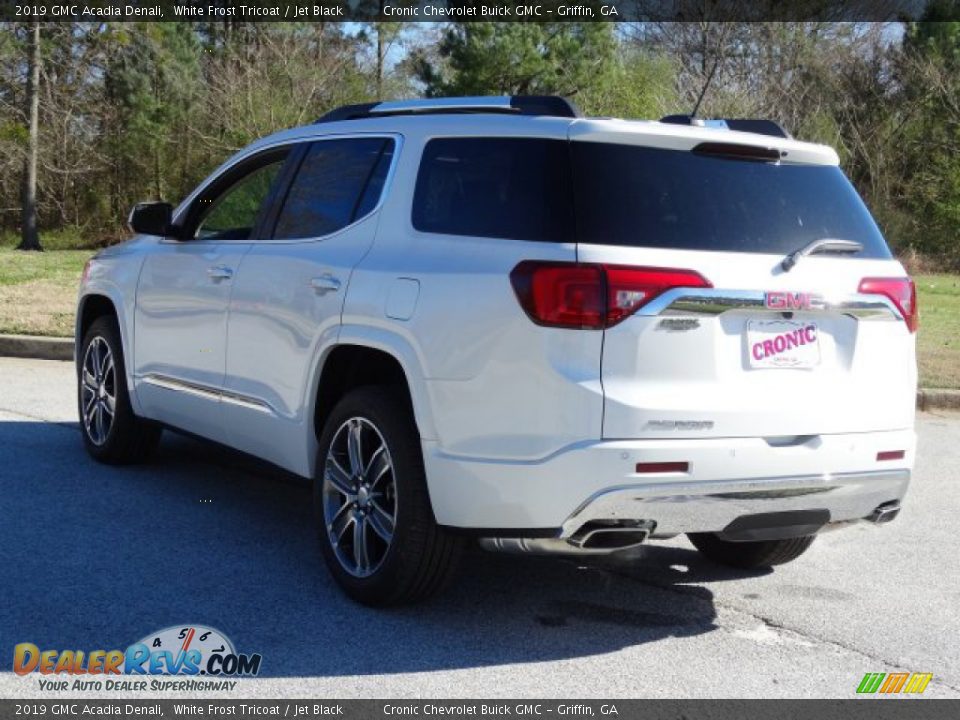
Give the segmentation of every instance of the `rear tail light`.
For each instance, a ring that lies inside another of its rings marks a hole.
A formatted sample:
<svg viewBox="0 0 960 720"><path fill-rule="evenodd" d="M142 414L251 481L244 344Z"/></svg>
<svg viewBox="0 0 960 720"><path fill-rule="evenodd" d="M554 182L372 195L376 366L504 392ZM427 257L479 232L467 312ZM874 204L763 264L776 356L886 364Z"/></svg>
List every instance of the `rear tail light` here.
<svg viewBox="0 0 960 720"><path fill-rule="evenodd" d="M912 333L918 329L919 316L916 298L916 290L913 280L908 278L865 278L860 281L859 292L865 294L879 294L888 297L894 304L903 316L908 329Z"/></svg>
<svg viewBox="0 0 960 720"><path fill-rule="evenodd" d="M699 274L689 270L559 262L523 261L510 274L512 284L520 304L531 319L538 324L553 327L588 329L603 329L615 325L667 290L682 287L711 287L710 283Z"/></svg>

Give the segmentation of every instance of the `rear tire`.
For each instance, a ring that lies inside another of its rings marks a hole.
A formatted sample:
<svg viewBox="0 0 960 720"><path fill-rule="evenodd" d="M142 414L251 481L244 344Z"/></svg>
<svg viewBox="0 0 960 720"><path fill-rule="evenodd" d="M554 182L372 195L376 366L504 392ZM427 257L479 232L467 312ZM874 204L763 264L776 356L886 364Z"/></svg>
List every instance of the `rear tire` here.
<svg viewBox="0 0 960 720"><path fill-rule="evenodd" d="M395 388L375 386L354 389L338 402L326 422L320 438L314 489L315 516L321 552L331 573L344 592L355 601L370 606L386 606L412 603L429 597L445 586L452 576L462 554L463 539L448 533L436 524L428 493L418 431L408 401Z"/></svg>
<svg viewBox="0 0 960 720"><path fill-rule="evenodd" d="M707 558L721 564L744 569L752 569L783 564L792 561L804 553L812 544L816 536L814 535L775 540L763 541L734 542L723 540L714 533L692 533L687 535L695 547Z"/></svg>
<svg viewBox="0 0 960 720"><path fill-rule="evenodd" d="M93 321L83 338L78 356L78 408L81 433L86 450L95 460L107 464L130 464L147 460L158 445L162 430L159 426L135 415L130 402L122 344L116 320L109 316L102 316Z"/></svg>

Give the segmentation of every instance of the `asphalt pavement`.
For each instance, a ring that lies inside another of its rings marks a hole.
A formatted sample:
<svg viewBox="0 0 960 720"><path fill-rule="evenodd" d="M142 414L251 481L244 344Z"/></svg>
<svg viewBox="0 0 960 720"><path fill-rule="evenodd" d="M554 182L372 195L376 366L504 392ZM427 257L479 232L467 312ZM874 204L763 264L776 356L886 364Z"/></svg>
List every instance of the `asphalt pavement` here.
<svg viewBox="0 0 960 720"><path fill-rule="evenodd" d="M262 673L218 697L577 698L640 697L852 697L865 672L933 672L926 697L960 697L960 581L956 519L960 516L960 414L925 413L918 416L919 460L901 517L887 527L858 526L824 535L797 562L771 570L743 573L705 563L684 539L649 545L628 558L594 564L470 552L452 589L428 604L388 611L357 607L340 594L317 556L311 525L310 490L304 482L238 453L166 432L157 457L148 465L122 468L101 467L85 455L77 428L72 365L64 362L0 358L0 659L0 698L97 697L95 693L41 692L37 674L19 678L10 665L15 643L31 642L45 649L120 649L158 629L194 622L221 629L242 652L263 654Z"/></svg>

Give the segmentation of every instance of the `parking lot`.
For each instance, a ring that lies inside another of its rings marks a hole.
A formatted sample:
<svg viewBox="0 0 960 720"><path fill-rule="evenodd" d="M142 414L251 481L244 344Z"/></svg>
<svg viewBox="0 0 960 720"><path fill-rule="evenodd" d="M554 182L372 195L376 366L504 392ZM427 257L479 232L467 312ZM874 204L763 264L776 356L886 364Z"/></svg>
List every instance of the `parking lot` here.
<svg viewBox="0 0 960 720"><path fill-rule="evenodd" d="M339 593L314 550L309 487L280 471L233 452L168 433L151 465L123 468L98 466L85 455L76 425L72 366L68 363L0 358L0 650L7 659L0 667L0 698L44 697L34 676L17 677L9 664L14 644L29 641L45 649L121 649L158 628L198 622L222 630L240 651L264 656L261 678L243 681L228 697L852 697L864 673L902 670L934 673L925 696L960 697L960 633L957 519L960 514L960 415L923 413L918 420L920 458L904 511L893 524L880 528L863 525L822 536L804 557L775 571L747 572L719 569L704 562L684 539L650 545L628 558L585 566L572 561L469 553L454 588L426 605L380 612L355 606Z"/></svg>

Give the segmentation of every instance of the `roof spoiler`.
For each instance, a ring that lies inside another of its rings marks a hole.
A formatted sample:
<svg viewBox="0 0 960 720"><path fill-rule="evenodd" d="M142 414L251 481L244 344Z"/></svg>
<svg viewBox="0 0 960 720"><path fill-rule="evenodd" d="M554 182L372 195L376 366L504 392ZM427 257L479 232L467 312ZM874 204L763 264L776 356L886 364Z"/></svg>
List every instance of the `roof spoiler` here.
<svg viewBox="0 0 960 720"><path fill-rule="evenodd" d="M688 115L669 115L661 118L660 122L664 123L716 128L759 134L788 139L792 139L791 135L777 122L767 119L748 119L744 118L738 119L727 118L717 119L706 119Z"/></svg>
<svg viewBox="0 0 960 720"><path fill-rule="evenodd" d="M572 118L582 117L580 110L568 99L557 96L537 96L519 95L492 97L452 97L367 103L343 106L330 111L314 122L319 123L403 115L489 113Z"/></svg>

